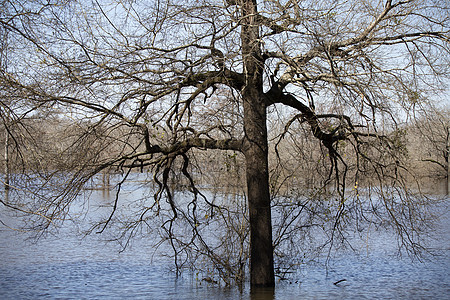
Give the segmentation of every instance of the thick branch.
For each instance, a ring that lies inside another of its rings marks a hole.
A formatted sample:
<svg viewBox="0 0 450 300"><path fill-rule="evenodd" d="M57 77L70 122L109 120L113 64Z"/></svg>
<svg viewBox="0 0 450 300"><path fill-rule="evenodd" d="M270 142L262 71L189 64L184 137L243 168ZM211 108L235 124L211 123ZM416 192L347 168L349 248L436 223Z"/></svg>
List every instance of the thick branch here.
<svg viewBox="0 0 450 300"><path fill-rule="evenodd" d="M197 137L193 137L177 143L167 146L152 145L146 149L146 154L151 154L162 153L167 155L172 154L176 154L185 152L192 148L207 149L229 150L240 151L242 150L242 140L234 139L226 139L218 140L202 138ZM146 143L146 145L150 146L150 143Z"/></svg>
<svg viewBox="0 0 450 300"><path fill-rule="evenodd" d="M293 95L283 93L280 89L273 86L266 94L267 102L274 103L280 103L286 105L295 109L301 112L302 116L306 122L310 125L313 135L325 143L327 147L331 147L332 143L338 140L339 137L329 133L324 132L321 128L319 122L318 118L315 114L313 110L301 102L296 99Z"/></svg>
<svg viewBox="0 0 450 300"><path fill-rule="evenodd" d="M245 79L243 75L239 73L231 71L226 69L219 71L211 71L202 73L198 73L192 74L187 77L179 85L183 87L190 86L196 86L199 84L208 84L211 86L214 84L223 84L239 90L242 89L245 83Z"/></svg>

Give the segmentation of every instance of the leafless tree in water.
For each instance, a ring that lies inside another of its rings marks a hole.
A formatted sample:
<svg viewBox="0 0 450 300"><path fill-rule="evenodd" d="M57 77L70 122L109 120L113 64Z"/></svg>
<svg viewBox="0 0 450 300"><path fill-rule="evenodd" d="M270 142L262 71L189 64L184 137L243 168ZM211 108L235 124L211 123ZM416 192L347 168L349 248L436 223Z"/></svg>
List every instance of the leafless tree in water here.
<svg viewBox="0 0 450 300"><path fill-rule="evenodd" d="M274 252L280 263L284 254L302 248L302 239L319 229L326 237L324 244L330 248L345 237L345 226L387 218L399 237L400 245L414 252L419 250L419 234L428 217L425 213L427 201L413 193L403 178L408 172L404 135L399 125L414 109L443 92L448 81L449 26L448 4L444 1L302 1L210 0L194 1L158 0L145 2L125 1L73 1L67 0L25 1L3 0L0 18L1 29L8 46L4 47L0 75L2 117L10 110L20 120L56 115L64 124L57 151L50 156L56 161L48 166L42 152L28 148L23 153L28 163L21 174L28 179L15 182L14 191L30 195L2 204L36 216L34 226L45 228L67 218L70 205L90 178L107 169L123 173L117 188L119 191L133 170L145 171L152 178L147 181L153 195L135 202L133 218L124 219L119 192L107 217L96 224L92 231L116 230L127 241L144 229L153 230L155 220L159 221L157 229L174 250L176 266L206 258L212 261L223 278L242 280L249 259L251 287L274 286ZM211 177L207 172L217 161L234 170L237 178L245 178L244 191L237 202L214 199L199 183ZM25 130L21 138L43 147L33 132ZM174 188L180 183L185 184L185 191ZM376 214L376 220L369 220L368 214ZM214 230L213 222L222 226Z"/></svg>

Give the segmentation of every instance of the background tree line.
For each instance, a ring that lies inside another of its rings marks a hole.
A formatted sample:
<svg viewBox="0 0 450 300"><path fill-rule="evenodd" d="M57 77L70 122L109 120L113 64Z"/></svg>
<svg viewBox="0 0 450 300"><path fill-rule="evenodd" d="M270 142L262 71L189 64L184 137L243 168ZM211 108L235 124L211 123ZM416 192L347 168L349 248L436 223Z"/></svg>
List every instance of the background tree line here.
<svg viewBox="0 0 450 300"><path fill-rule="evenodd" d="M71 171L80 160L79 156L89 155L89 147L95 149L102 148L102 159L118 156L123 145L120 140L125 134L129 140L133 140L132 134L119 129L108 133L104 128L83 120L75 123L70 120L53 113L45 115L37 115L27 119L6 123L1 132L3 138L0 142L0 148L5 149L8 134L12 139L8 139L9 167L10 173L31 172L45 169L49 171L64 170ZM427 191L437 192L435 189L427 190L428 185L440 180L444 192L447 175L447 148L449 116L446 108L440 111L428 107L420 112L411 120L400 126L397 132L391 132L390 135L397 140L399 149L394 149L403 154L410 173L407 180L412 189L423 188ZM308 139L308 134L303 133L301 128L296 128L286 137L271 137L276 141L270 155L278 157L278 162L270 167L272 193L275 194L280 190L304 189L309 190L318 188L327 176L327 154L316 141ZM206 188L229 189L241 192L245 190L245 183L242 174L243 159L234 151L222 152L209 152L199 151L196 155L201 163L202 176L197 182ZM348 161L353 167L357 163L347 145L343 142L340 146L342 154L349 157ZM363 187L373 178L373 174L363 174L359 180L359 186ZM73 146L81 136L83 138L82 149ZM189 183L180 178L175 182L181 186L188 186ZM137 172L149 172L148 167L133 170ZM105 171L112 174L120 172L119 168ZM33 135L32 141L23 137L27 135ZM5 154L1 160L5 171Z"/></svg>

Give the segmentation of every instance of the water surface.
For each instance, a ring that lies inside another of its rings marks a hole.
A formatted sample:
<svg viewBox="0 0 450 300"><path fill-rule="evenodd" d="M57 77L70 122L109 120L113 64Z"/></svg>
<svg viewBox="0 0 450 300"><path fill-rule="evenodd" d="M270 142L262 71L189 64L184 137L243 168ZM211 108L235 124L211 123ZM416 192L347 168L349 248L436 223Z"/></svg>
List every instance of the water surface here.
<svg viewBox="0 0 450 300"><path fill-rule="evenodd" d="M423 262L413 261L408 257L400 258L395 255L395 240L388 240L389 235L374 236L355 253L343 251L334 255L326 269L323 261L302 266L299 272L290 279L278 282L275 290L264 290L252 294L247 286L242 289L221 287L204 281L188 274L178 277L170 270L173 266L170 261L154 255L151 239L140 239L134 242L130 248L120 254L118 244L104 242L95 234L81 239L75 230L70 226L39 240L24 240L26 235L0 226L0 299L450 299L450 261L449 252L450 246L448 213L447 211L438 230L439 242L434 246L442 248L442 255Z"/></svg>

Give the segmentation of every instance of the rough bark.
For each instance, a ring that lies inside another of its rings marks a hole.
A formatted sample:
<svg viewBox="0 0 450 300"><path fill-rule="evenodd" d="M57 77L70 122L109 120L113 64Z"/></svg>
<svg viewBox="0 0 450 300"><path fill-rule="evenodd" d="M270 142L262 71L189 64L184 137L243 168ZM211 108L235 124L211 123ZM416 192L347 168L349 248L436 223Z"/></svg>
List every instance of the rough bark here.
<svg viewBox="0 0 450 300"><path fill-rule="evenodd" d="M9 165L9 150L8 152L9 144L9 136L8 132L5 132L5 140L4 157L5 161L4 170L5 174L4 183L4 187L5 191L8 191L10 186L9 185L9 172L10 174Z"/></svg>
<svg viewBox="0 0 450 300"><path fill-rule="evenodd" d="M250 252L251 256L250 267L250 279L252 287L269 287L274 286L274 273L270 198L268 174L268 148L266 118L266 107L263 92L263 61L260 48L259 35L259 29L255 19L257 14L256 0L245 1L242 7L242 13L244 20L244 24L242 28L242 51L244 59L244 67L246 84L242 92L244 111L244 123L245 137L243 150L246 161L246 170L250 225Z"/></svg>
<svg viewBox="0 0 450 300"><path fill-rule="evenodd" d="M446 159L447 177L447 181L446 194L449 195L450 189L450 126L448 126L447 129L447 136Z"/></svg>
<svg viewBox="0 0 450 300"><path fill-rule="evenodd" d="M268 179L268 163L267 130L265 122L266 115L264 106L256 95L252 97L253 93L249 90L245 95L244 105L245 117L246 144L244 151L246 162L247 187L250 224L250 243L251 251L250 279L252 287L269 286L274 286L273 254L272 239L271 212Z"/></svg>

